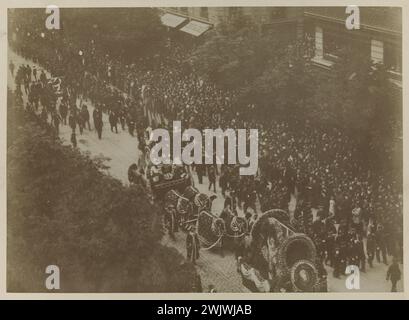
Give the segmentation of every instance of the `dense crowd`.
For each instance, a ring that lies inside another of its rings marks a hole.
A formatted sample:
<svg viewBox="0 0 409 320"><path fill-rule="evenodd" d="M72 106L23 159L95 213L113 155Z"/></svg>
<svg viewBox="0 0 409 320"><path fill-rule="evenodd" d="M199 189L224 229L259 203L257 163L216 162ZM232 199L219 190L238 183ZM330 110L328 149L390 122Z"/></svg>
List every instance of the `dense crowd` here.
<svg viewBox="0 0 409 320"><path fill-rule="evenodd" d="M193 167L200 181L207 175L213 191L217 190L216 181L226 199L225 210L234 215L241 208L250 222L255 220L259 212L274 208L288 209L292 197L297 198L295 209L291 211L292 223L296 229L309 235L315 242L323 262L334 267L334 275L338 276L345 271L345 265L355 262L364 270L366 261L371 267L375 258L380 262L387 263L388 254L402 260L403 237L402 226L402 182L400 178L379 173L370 168L366 156L354 139L337 128L319 128L308 123L291 123L280 120L268 119L264 123L252 119L251 115L255 105L249 105L245 108L237 108L237 92L220 88L196 75L186 62L190 50L179 43L169 40L161 55L137 59L131 64L102 52L94 40L77 44L64 37L43 39L40 31L32 30L29 36L22 25L17 38L11 45L17 53L38 63L53 75L62 79L61 83L46 84L48 80L39 70L31 77L34 72L29 66L18 70L16 80L17 88L29 92L31 108L37 108L39 101L50 114L57 128L60 122L66 124L66 117L73 130L72 142L76 141L76 127L91 129L89 112L83 102L78 108L75 101L90 99L95 106L93 122L100 138L102 138L102 111L108 114L112 132L118 132L118 125L132 135L137 134L142 151L144 144L144 131L149 125L153 127L165 125L153 119L150 124L146 116L146 110L169 120L181 120L183 128L258 128L260 136L259 157L259 168L257 176L240 176L236 166L224 165L219 170L201 165ZM53 95L37 94L42 90L58 91L63 98L57 113L55 101L51 99L40 101L40 97ZM366 256L364 249L364 239L366 239Z"/></svg>

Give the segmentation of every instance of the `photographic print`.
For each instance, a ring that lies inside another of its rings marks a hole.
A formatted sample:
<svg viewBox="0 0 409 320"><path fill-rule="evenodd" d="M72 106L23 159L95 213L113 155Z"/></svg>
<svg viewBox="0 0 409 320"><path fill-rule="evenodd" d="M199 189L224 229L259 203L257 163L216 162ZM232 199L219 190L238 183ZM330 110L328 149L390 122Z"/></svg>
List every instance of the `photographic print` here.
<svg viewBox="0 0 409 320"><path fill-rule="evenodd" d="M385 293L404 292L403 229L403 84L402 6L250 6L200 7L198 2L186 7L115 7L115 1L104 7L44 7L7 9L7 74L7 138L7 293L280 293Z"/></svg>

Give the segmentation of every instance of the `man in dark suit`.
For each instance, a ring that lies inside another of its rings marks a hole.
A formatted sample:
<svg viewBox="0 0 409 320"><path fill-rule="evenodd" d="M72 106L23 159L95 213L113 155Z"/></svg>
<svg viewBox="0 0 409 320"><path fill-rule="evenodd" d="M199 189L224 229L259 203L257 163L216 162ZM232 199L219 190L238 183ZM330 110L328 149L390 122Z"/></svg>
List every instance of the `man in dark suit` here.
<svg viewBox="0 0 409 320"><path fill-rule="evenodd" d="M102 129L103 125L102 116L102 112L100 108L98 107L96 107L93 112L93 119L95 128L98 134L98 138L101 139L102 137Z"/></svg>
<svg viewBox="0 0 409 320"><path fill-rule="evenodd" d="M195 265L196 261L199 257L200 243L194 226L191 226L187 235L186 240L187 259L190 261Z"/></svg>
<svg viewBox="0 0 409 320"><path fill-rule="evenodd" d="M390 280L392 284L391 292L397 292L397 283L401 278L401 273L397 259L393 258L392 264L388 268L386 280Z"/></svg>

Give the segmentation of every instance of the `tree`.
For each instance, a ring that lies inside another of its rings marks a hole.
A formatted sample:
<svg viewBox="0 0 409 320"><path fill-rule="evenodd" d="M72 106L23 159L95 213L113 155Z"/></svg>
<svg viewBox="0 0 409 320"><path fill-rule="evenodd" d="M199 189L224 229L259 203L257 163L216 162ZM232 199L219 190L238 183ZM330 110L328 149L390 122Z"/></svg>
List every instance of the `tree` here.
<svg viewBox="0 0 409 320"><path fill-rule="evenodd" d="M193 265L183 263L183 257L174 250L161 245L162 227L158 218L160 210L150 203L143 188L123 186L121 182L101 172L101 165L68 146L63 146L51 129L42 127L34 116L28 116L20 109L10 108L8 113L12 136L9 140L7 159L7 181L8 185L7 202L8 209L7 248L7 269L8 291L21 292L40 292L46 290L44 283L46 277L45 270L48 265L57 265L61 271L61 292L142 292L151 291L160 292L193 291L197 286L197 275Z"/></svg>
<svg viewBox="0 0 409 320"><path fill-rule="evenodd" d="M266 63L282 43L282 41L268 36L263 35L257 31L257 27L253 24L243 22L240 28L235 28L230 25L224 27L222 26L213 30L207 34L203 44L197 47L188 59L194 71L200 76L228 89L237 89L250 83L258 76L263 73Z"/></svg>
<svg viewBox="0 0 409 320"><path fill-rule="evenodd" d="M152 56L165 46L166 30L161 23L157 10L153 8L62 8L60 12L61 30L47 30L44 23L46 16L44 9L31 9L15 9L9 13L9 30L17 30L17 42L13 45L18 48L22 47L24 52L36 57L41 55L44 50L49 54L49 48L64 50L73 54L77 59L79 50L86 51L90 46L90 41L106 54L132 61L136 60L141 57ZM91 52L85 52L86 57L90 56ZM8 41L13 42L11 34ZM44 39L39 35L44 34Z"/></svg>
<svg viewBox="0 0 409 320"><path fill-rule="evenodd" d="M302 43L295 42L284 46L278 45L273 55L268 61L264 67L264 72L248 85L243 87L237 100L240 105L244 106L254 104L258 111L253 113L258 115L259 119L263 121L278 118L290 120L299 119L304 120L308 117L307 108L314 93L316 82L316 73L310 67L310 57L305 51Z"/></svg>
<svg viewBox="0 0 409 320"><path fill-rule="evenodd" d="M67 37L72 38L75 43L84 43L84 45L91 39L95 40L103 51L112 55L121 56L129 61L141 56L152 55L159 51L165 43L166 30L161 23L157 10L152 8L86 8L74 9L64 9L62 12L62 19L64 19L64 31Z"/></svg>

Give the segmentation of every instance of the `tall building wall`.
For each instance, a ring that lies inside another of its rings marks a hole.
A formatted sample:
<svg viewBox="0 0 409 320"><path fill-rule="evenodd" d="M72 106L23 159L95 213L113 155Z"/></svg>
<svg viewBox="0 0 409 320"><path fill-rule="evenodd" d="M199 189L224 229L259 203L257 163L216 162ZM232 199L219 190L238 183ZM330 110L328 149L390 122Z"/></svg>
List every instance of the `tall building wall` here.
<svg viewBox="0 0 409 320"><path fill-rule="evenodd" d="M391 75L397 80L401 79L402 61L402 9L397 7L360 7L360 16L361 30L346 30L345 22L348 15L345 7L252 7L190 7L162 8L166 10L195 20L208 23L216 27L222 23L228 23L238 18L244 18L260 26L261 31L271 31L286 36L290 39L310 37L315 44L315 62L322 67L330 68L336 58L336 51L347 43L352 43L354 47L361 52L366 53L374 62L383 63L391 68Z"/></svg>

